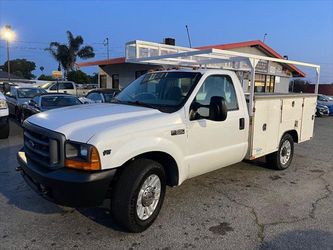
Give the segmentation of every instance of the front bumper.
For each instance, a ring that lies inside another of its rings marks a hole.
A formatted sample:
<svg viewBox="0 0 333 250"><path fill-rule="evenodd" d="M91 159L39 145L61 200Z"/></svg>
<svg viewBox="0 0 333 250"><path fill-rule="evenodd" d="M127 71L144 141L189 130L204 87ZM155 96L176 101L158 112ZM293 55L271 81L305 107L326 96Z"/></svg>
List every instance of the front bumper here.
<svg viewBox="0 0 333 250"><path fill-rule="evenodd" d="M17 155L17 159L22 169L22 174L24 178L31 187L45 198L55 203L62 205L73 207L87 207L100 205L107 196L111 182L116 172L116 169L107 170L95 172L82 171L73 169L65 168L65 167L53 170L40 166L28 159L27 159L23 150L20 150Z"/></svg>

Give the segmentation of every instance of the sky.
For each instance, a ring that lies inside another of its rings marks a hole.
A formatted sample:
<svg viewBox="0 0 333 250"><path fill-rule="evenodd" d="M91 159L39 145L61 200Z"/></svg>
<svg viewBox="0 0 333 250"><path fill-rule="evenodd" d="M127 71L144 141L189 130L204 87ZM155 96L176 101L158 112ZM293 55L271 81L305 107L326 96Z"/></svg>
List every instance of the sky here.
<svg viewBox="0 0 333 250"><path fill-rule="evenodd" d="M321 83L333 83L333 0L301 1L273 0L251 1L171 1L126 1L60 0L56 1L44 0L0 0L0 28L7 24L11 25L16 34L16 39L11 45L10 58L24 58L36 62L37 68L33 73L38 76L42 73L39 69L41 65L45 68L44 73L48 74L57 69L57 63L45 49L51 41L66 42L66 31L70 30L74 35L81 35L84 39L84 44L93 46L96 54L95 58L90 60L106 59L106 48L102 43L107 36L110 41L110 51L111 57L123 56L126 42L136 40L144 40L156 42L162 42L164 37L172 37L176 39L176 45L183 46L188 46L188 42L185 25L188 25L193 47L198 46L257 40L261 40L267 32L265 43L282 55L288 55L289 59L319 64L321 68ZM5 43L2 39L0 43L0 65L6 61L6 50ZM315 71L304 68L300 68L307 73L310 81L315 82ZM98 67L80 68L87 73L98 72Z"/></svg>

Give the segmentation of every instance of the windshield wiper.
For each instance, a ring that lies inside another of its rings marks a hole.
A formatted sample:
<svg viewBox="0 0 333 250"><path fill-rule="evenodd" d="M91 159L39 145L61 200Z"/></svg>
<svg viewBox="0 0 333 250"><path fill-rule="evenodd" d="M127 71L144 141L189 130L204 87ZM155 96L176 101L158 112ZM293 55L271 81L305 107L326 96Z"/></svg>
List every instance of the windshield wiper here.
<svg viewBox="0 0 333 250"><path fill-rule="evenodd" d="M135 101L128 101L127 103L136 105L150 108L154 109L158 109L155 105L147 103L145 103L137 100Z"/></svg>
<svg viewBox="0 0 333 250"><path fill-rule="evenodd" d="M111 102L112 103L116 103L128 105L133 105L146 107L154 109L158 109L158 107L152 104L145 103L137 100L135 101L125 101L114 98L113 98Z"/></svg>

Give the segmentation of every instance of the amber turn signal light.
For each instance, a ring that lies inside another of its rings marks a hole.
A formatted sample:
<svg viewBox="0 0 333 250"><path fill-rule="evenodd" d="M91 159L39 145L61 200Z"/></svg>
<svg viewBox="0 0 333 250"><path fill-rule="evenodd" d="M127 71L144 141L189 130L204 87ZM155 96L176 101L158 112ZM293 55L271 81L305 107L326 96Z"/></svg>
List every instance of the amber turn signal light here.
<svg viewBox="0 0 333 250"><path fill-rule="evenodd" d="M90 150L90 154L89 161L84 161L72 159L66 159L65 161L65 165L66 167L78 169L83 170L91 170L95 171L96 170L100 170L101 168L100 160L98 152L96 148L92 146L91 146Z"/></svg>

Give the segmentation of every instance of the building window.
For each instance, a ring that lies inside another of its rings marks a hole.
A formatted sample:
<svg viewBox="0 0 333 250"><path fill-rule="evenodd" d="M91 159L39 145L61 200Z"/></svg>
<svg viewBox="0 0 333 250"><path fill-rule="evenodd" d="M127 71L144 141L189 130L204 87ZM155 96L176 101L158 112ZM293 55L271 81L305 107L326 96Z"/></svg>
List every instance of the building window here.
<svg viewBox="0 0 333 250"><path fill-rule="evenodd" d="M100 75L100 88L106 88L107 86L107 75Z"/></svg>
<svg viewBox="0 0 333 250"><path fill-rule="evenodd" d="M147 73L147 70L139 70L141 71L136 71L135 74L135 79L136 79L143 75Z"/></svg>
<svg viewBox="0 0 333 250"><path fill-rule="evenodd" d="M255 92L266 92L266 93L270 92L274 92L275 82L275 76L270 75L256 74L255 77Z"/></svg>
<svg viewBox="0 0 333 250"><path fill-rule="evenodd" d="M119 89L119 74L113 74L112 77L112 88L115 89Z"/></svg>

